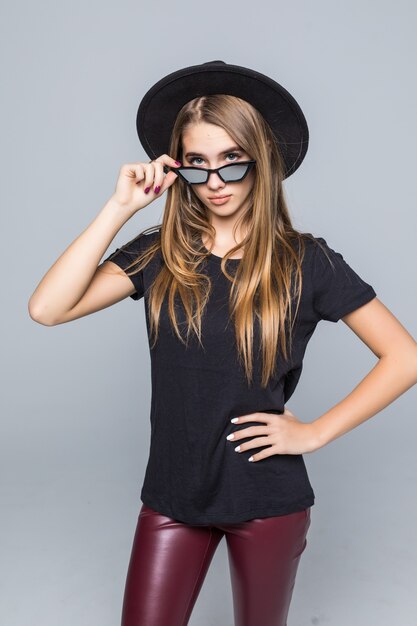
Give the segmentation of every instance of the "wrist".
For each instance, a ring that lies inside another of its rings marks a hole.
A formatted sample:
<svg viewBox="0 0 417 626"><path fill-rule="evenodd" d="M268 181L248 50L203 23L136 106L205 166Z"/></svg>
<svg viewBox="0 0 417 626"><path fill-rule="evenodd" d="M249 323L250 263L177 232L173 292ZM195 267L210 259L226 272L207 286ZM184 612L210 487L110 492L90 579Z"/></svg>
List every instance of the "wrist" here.
<svg viewBox="0 0 417 626"><path fill-rule="evenodd" d="M102 210L101 213L103 213L111 219L116 221L121 226L128 221L133 214L132 210L125 205L122 204L115 196L111 196L107 201Z"/></svg>
<svg viewBox="0 0 417 626"><path fill-rule="evenodd" d="M318 418L309 424L311 428L311 436L313 449L316 450L324 446L328 443L328 440L320 422Z"/></svg>

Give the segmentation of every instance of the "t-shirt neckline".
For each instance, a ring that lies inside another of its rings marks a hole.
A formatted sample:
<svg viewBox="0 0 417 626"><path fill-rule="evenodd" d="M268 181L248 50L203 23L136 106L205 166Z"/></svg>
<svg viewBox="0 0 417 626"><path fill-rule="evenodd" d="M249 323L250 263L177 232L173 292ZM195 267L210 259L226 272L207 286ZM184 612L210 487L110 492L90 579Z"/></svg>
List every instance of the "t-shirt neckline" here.
<svg viewBox="0 0 417 626"><path fill-rule="evenodd" d="M207 257L219 263L220 263L224 257L221 257L217 255L212 252L209 252L202 242L201 238L200 237L201 244L204 250L209 253ZM240 259L242 258L232 258L227 260L227 262L230 262L237 263L242 260Z"/></svg>

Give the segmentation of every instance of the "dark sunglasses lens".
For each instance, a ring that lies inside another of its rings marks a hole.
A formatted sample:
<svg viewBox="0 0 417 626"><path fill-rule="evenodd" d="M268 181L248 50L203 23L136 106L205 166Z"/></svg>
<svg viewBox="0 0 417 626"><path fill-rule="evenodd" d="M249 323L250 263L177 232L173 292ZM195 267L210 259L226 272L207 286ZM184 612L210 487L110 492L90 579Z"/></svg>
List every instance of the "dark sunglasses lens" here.
<svg viewBox="0 0 417 626"><path fill-rule="evenodd" d="M239 181L246 173L249 166L248 164L234 164L220 169L221 177L227 182Z"/></svg>
<svg viewBox="0 0 417 626"><path fill-rule="evenodd" d="M188 183L193 184L199 184L206 182L207 178L207 172L202 170L194 169L184 169L178 168L177 171L179 170L184 178L186 179Z"/></svg>

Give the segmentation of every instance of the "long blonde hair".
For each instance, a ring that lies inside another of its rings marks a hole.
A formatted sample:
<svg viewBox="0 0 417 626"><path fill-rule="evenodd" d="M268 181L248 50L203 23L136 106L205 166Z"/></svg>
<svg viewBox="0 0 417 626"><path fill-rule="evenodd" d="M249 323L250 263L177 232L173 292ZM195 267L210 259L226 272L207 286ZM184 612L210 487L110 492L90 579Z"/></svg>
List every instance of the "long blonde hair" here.
<svg viewBox="0 0 417 626"><path fill-rule="evenodd" d="M293 328L301 297L302 283L301 265L304 254L304 237L314 238L312 234L298 232L292 225L283 190L284 163L270 128L261 114L245 100L229 95L217 94L198 97L186 103L180 111L174 125L168 154L182 162L182 135L193 124L205 122L222 127L251 158L256 160L254 185L251 192L248 209L240 219L242 231L247 233L243 241L230 250L221 262L221 269L231 283L229 314L234 320L238 357L244 367L248 384L253 382L253 322L258 319L262 356L262 386L266 387L271 376L276 374L277 354L287 361L291 353ZM210 277L197 270L209 253L202 243L203 232L214 246L215 231L209 220L208 210L186 183L179 176L175 183L168 188L160 238L126 268L139 264L132 274L143 269L160 249L164 263L149 291L150 327L154 346L157 340L161 306L167 291L169 316L176 334L181 341L186 343L178 327L174 304L178 294L181 299L187 319L187 339L193 329L201 344L201 317L209 296L211 284ZM243 246L244 254L233 276L226 271L226 259L236 254ZM297 298L294 315L291 302ZM146 229L141 233L146 233L156 226Z"/></svg>

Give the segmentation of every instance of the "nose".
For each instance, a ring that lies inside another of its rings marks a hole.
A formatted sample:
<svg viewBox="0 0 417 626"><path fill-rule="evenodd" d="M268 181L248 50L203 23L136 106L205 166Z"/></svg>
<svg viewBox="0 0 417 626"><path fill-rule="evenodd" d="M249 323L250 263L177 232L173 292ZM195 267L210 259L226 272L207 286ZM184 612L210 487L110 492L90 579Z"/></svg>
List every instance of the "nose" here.
<svg viewBox="0 0 417 626"><path fill-rule="evenodd" d="M217 172L211 172L208 177L207 183L206 184L212 189L218 189L224 187L225 184L221 179Z"/></svg>

